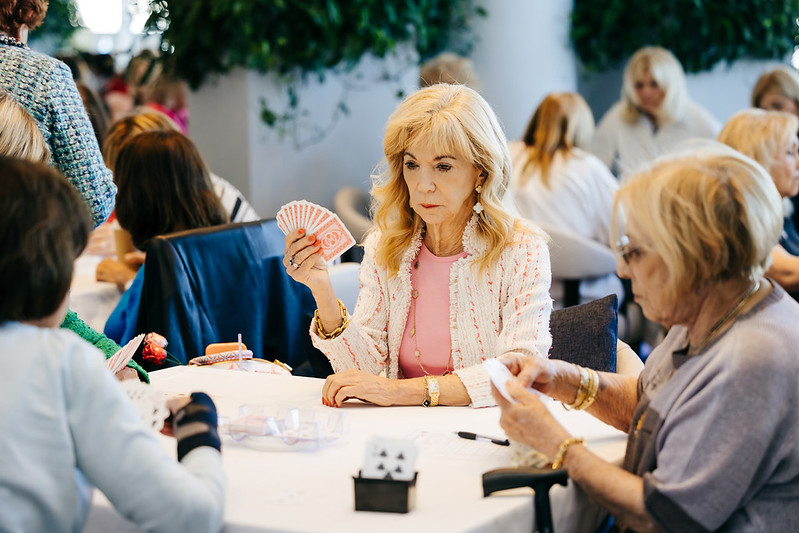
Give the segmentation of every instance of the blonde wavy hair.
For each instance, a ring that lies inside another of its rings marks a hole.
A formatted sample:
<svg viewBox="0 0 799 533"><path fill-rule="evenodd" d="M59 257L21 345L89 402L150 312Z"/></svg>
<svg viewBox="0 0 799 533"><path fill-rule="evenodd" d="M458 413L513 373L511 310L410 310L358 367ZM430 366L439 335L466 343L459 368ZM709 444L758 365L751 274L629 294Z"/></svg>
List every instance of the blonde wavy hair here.
<svg viewBox="0 0 799 533"><path fill-rule="evenodd" d="M107 167L113 172L115 167L119 151L125 142L137 134L154 131L180 131L178 126L166 115L154 109L143 107L138 107L125 116L114 122L107 131L102 148L103 157Z"/></svg>
<svg viewBox="0 0 799 533"><path fill-rule="evenodd" d="M659 86L664 92L664 99L657 113L657 119L661 123L677 122L683 118L688 100L684 69L678 60L669 50L656 46L640 48L630 59L625 66L621 96L624 106L622 115L624 119L630 123L636 122L641 114L640 105L635 89L635 83L640 80L646 72L650 73Z"/></svg>
<svg viewBox="0 0 799 533"><path fill-rule="evenodd" d="M735 149L758 162L768 171L775 161L781 154L784 147L789 146L799 131L799 119L794 114L752 108L740 111L733 115L725 125L717 137L719 141Z"/></svg>
<svg viewBox="0 0 799 533"><path fill-rule="evenodd" d="M0 155L45 164L49 163L50 151L36 122L33 118L8 92L0 90Z"/></svg>
<svg viewBox="0 0 799 533"><path fill-rule="evenodd" d="M638 227L651 239L653 248L663 259L670 273L665 288L675 302L685 295L695 291L708 281L716 281L752 279L763 274L770 264L772 248L777 244L782 227L781 199L770 177L760 165L750 158L717 142L707 140L690 151L658 160L649 168L639 173L617 192L611 223L612 234L619 235L623 217L635 220Z"/></svg>
<svg viewBox="0 0 799 533"><path fill-rule="evenodd" d="M483 98L474 90L461 85L438 84L419 90L405 99L389 117L384 138L385 167L373 177L372 191L375 226L383 233L376 255L376 262L388 268L390 275L396 274L403 255L424 223L410 206L410 195L403 176L403 156L409 147L421 141L429 141L436 152L452 154L474 164L484 178L478 198L484 209L477 217L477 234L488 241L488 252L476 262L480 270L495 264L503 250L510 241L516 222L502 205L511 174L511 162L504 133L494 112Z"/></svg>
<svg viewBox="0 0 799 533"><path fill-rule="evenodd" d="M753 89L751 97L751 106L760 108L762 98L768 93L775 92L784 97L791 99L799 110L799 76L795 70L786 66L780 65L769 71L764 72L757 81Z"/></svg>
<svg viewBox="0 0 799 533"><path fill-rule="evenodd" d="M595 127L594 118L589 107L581 95L571 92L563 92L548 94L538 107L533 115L522 139L526 146L526 159L519 183L523 187L533 175L529 171L537 167L540 171L541 180L545 186L549 188L549 171L555 156L559 151L568 156L575 147L588 149Z"/></svg>

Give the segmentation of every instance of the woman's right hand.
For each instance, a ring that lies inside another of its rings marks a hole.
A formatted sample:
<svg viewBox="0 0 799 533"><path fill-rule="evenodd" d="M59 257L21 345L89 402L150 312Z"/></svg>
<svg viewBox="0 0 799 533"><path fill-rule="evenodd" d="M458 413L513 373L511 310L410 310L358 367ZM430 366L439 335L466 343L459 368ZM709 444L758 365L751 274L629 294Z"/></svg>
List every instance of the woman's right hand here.
<svg viewBox="0 0 799 533"><path fill-rule="evenodd" d="M305 230L301 228L292 231L285 236L285 249L283 263L289 276L296 281L309 287L315 295L330 285L326 262L321 255L321 242L317 241L315 235L305 235Z"/></svg>

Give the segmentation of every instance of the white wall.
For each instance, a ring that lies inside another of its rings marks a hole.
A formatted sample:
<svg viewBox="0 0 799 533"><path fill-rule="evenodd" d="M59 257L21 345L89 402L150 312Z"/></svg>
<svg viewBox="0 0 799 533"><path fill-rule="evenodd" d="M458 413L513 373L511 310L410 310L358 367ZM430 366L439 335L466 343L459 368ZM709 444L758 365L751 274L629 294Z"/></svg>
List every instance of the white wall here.
<svg viewBox="0 0 799 533"><path fill-rule="evenodd" d="M376 81L383 75L383 64L367 60L354 74L343 79L332 75L323 85L312 85L301 92L302 103L311 106L317 124L327 124L337 96L348 89L350 114L340 117L329 133L318 143L308 144L308 130L282 138L260 122L260 98L282 98L270 78L247 72L236 72L190 95L191 134L213 171L231 181L243 191L263 217L273 217L283 203L302 198L330 207L336 190L345 185L360 185L367 189L370 172L382 157L382 136L386 120L399 101L396 96L397 83ZM472 58L482 82L483 94L496 111L510 139L519 138L534 109L544 94L552 90L573 90L577 87L575 65L567 37L571 0L489 0L485 3L490 15L477 23L479 39ZM419 72L414 68L403 72L392 66L406 92L416 87Z"/></svg>

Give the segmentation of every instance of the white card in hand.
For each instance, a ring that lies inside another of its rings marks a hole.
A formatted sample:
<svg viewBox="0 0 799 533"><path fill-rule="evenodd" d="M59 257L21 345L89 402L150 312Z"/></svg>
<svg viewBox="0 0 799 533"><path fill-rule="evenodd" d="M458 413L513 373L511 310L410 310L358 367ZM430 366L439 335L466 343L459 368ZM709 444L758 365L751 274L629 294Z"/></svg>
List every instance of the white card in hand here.
<svg viewBox="0 0 799 533"><path fill-rule="evenodd" d="M413 441L405 439L374 437L367 443L364 466L361 472L361 477L373 479L388 479L409 481L413 479L415 474L415 462L417 454L417 449Z"/></svg>
<svg viewBox="0 0 799 533"><path fill-rule="evenodd" d="M107 360L107 366L113 375L115 374L124 368L130 360L135 354L145 335L146 334L140 334L132 339L123 347L115 353L112 357Z"/></svg>
<svg viewBox="0 0 799 533"><path fill-rule="evenodd" d="M488 359L483 362L483 366L490 378L493 384L503 397L510 402L515 403L519 403L508 392L506 388L507 381L515 378L508 368L501 362L497 359Z"/></svg>

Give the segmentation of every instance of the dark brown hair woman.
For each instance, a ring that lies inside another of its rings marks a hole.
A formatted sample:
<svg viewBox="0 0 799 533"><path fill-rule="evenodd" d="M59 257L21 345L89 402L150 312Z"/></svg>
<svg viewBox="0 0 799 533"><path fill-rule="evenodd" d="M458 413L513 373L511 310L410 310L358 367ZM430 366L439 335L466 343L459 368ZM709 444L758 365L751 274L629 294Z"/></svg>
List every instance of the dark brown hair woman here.
<svg viewBox="0 0 799 533"><path fill-rule="evenodd" d="M134 136L123 145L116 160L114 178L119 190L115 211L120 225L130 233L134 246L144 251L148 243L154 236L180 231L212 226L228 222L228 217L212 186L207 168L194 144L179 131L159 131L144 133ZM128 272L129 280L125 284L127 290L106 323L105 334L123 345L135 335L135 325L144 272L141 267L137 273L110 258L102 262L110 266L116 263L115 270ZM119 279L111 275L109 280L119 283Z"/></svg>

